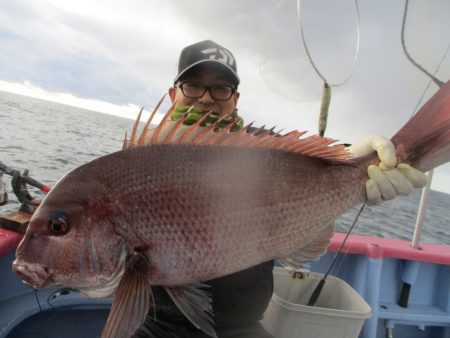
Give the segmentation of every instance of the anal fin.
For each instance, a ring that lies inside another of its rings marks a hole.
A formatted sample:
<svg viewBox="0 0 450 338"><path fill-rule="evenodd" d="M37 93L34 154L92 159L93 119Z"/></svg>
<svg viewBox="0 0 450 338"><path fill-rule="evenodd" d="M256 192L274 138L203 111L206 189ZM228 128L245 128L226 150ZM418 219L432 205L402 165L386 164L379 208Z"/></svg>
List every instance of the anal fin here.
<svg viewBox="0 0 450 338"><path fill-rule="evenodd" d="M138 252L134 252L127 257L125 271L120 281L114 296L113 304L106 323L102 333L101 338L129 338L144 321L150 307L151 293L151 287L148 280L149 268L149 263L148 258L143 254Z"/></svg>
<svg viewBox="0 0 450 338"><path fill-rule="evenodd" d="M180 310L189 320L193 325L210 336L218 338L213 326L214 323L212 317L212 300L210 294L203 289L208 286L204 284L195 284L193 285L188 285L176 287L165 287L166 290L170 297Z"/></svg>

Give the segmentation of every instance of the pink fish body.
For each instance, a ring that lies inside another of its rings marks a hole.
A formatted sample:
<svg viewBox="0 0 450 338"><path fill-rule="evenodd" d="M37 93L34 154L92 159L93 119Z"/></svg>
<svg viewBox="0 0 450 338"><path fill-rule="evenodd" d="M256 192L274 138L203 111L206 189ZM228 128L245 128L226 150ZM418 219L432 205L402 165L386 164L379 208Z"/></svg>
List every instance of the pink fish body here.
<svg viewBox="0 0 450 338"><path fill-rule="evenodd" d="M193 295L180 286L193 285L238 271L271 259L281 259L294 266L321 256L334 232L330 220L365 199L366 170L369 163L376 161L375 155L360 159L349 159L343 146L328 146L333 140L314 137L299 139L301 133L293 132L280 137L268 132L250 133L245 129L235 132L229 130L215 131L214 127L182 126L182 119L177 122L164 122L150 135L145 129L139 141L134 130L126 149L97 159L78 168L61 179L46 197L34 215L24 238L18 249L13 268L27 283L37 287L63 285L81 289L90 296L106 296L114 293L115 300L103 337L128 337L142 321L150 307L150 285L166 286L175 301L194 324L213 336L214 331L202 313L211 310L207 298L200 290ZM392 140L397 145L399 159L425 171L450 160L450 84L446 84ZM119 324L131 302L148 297L126 327ZM198 304L203 304L200 311L191 310ZM424 121L430 125L430 129L424 128Z"/></svg>

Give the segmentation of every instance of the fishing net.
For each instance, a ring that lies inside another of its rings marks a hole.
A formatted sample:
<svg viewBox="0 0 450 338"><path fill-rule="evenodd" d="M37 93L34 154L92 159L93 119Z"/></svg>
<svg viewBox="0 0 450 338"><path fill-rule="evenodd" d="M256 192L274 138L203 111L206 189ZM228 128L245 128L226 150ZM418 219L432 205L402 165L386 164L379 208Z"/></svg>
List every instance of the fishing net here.
<svg viewBox="0 0 450 338"><path fill-rule="evenodd" d="M405 64L404 71L406 75L408 86L412 87L418 85L418 81L414 81L419 73L429 78L429 83L425 88L422 96L418 101L414 111L415 112L425 98L431 96L437 87L431 85L440 86L448 80L450 76L450 25L447 17L450 10L450 2L443 0L431 1L412 1L406 0L404 8L401 36L402 46L405 56L410 61ZM416 68L416 72L410 72L411 66Z"/></svg>
<svg viewBox="0 0 450 338"><path fill-rule="evenodd" d="M259 67L260 74L270 88L281 96L294 101L310 101L321 100L323 81L313 67L302 42L300 23L302 24L306 43L311 57L317 68L329 84L339 84L345 81L354 69L354 62L357 49L358 33L357 13L354 0L336 1L331 0L311 1L299 1L278 0L273 7L269 15L265 33L263 35L263 52L264 58ZM300 21L297 11L300 3Z"/></svg>
<svg viewBox="0 0 450 338"><path fill-rule="evenodd" d="M412 60L413 61L434 76L444 82L450 77L450 25L448 19L448 13L450 13L450 2L443 0L431 1L407 1L404 8L403 39L404 47ZM411 66L410 62L407 66Z"/></svg>

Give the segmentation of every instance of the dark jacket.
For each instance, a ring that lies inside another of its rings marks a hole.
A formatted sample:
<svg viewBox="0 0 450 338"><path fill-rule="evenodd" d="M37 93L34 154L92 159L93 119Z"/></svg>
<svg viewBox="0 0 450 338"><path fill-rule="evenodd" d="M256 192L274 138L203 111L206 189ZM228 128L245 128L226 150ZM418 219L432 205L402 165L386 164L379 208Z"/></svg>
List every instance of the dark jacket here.
<svg viewBox="0 0 450 338"><path fill-rule="evenodd" d="M273 290L273 261L270 261L230 275L205 282L212 288L208 289L212 294L215 329L219 338L268 338L272 337L261 327L260 322L272 296ZM156 313L151 309L144 323L137 331L133 338L190 338L205 338L210 337L194 327L179 310L162 287L154 287L153 290L156 308Z"/></svg>

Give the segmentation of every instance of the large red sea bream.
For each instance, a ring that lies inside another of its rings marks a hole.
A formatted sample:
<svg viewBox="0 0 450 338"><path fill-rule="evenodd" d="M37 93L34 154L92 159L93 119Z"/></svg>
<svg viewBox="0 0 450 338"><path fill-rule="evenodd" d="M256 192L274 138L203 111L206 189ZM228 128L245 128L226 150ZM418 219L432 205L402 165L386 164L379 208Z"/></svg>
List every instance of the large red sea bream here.
<svg viewBox="0 0 450 338"><path fill-rule="evenodd" d="M201 283L208 280L233 273L271 259L281 259L296 264L316 258L325 250L333 233L330 221L354 205L365 200L366 169L369 164L377 161L376 155L350 160L343 146L329 146L331 140L319 137L299 138L302 133L292 132L280 137L269 132L253 133L244 128L234 132L227 128L216 131L215 127L185 126L182 118L176 122L165 119L153 133L145 130L139 140L134 130L124 150L99 158L76 169L61 179L45 198L33 216L26 233L17 251L13 269L26 283L38 288L58 285L76 288L93 297L114 296L113 306L102 337L129 337L143 321L151 306L151 285L163 285L179 307L193 323L211 335L215 335L209 314L210 300ZM450 160L450 81L393 137L399 162L406 162L424 172Z"/></svg>

